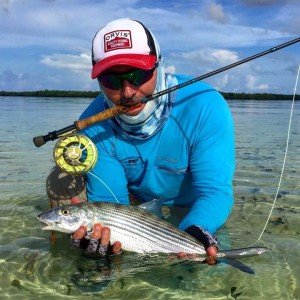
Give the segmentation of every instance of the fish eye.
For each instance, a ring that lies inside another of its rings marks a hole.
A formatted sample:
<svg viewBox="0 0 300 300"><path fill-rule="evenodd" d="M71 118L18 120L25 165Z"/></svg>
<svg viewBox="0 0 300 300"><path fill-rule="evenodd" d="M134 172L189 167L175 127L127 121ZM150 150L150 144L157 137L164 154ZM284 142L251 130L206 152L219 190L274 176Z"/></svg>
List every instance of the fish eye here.
<svg viewBox="0 0 300 300"><path fill-rule="evenodd" d="M65 208L66 209L61 209L60 213L62 214L60 215L66 216L70 214L70 210Z"/></svg>

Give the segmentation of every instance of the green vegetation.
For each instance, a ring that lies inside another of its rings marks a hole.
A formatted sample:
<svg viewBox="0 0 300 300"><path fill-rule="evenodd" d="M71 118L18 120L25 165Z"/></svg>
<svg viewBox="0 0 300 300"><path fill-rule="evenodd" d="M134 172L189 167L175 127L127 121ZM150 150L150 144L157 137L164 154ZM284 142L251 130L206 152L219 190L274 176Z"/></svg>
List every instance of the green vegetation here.
<svg viewBox="0 0 300 300"><path fill-rule="evenodd" d="M32 97L61 97L82 98L93 98L97 97L100 93L100 91L74 91L54 90L49 90L45 89L47 90L34 91L14 92L10 92L2 91L0 92L0 96L13 96Z"/></svg>
<svg viewBox="0 0 300 300"><path fill-rule="evenodd" d="M229 93L221 92L221 93L225 99L229 100L230 99L235 100L233 99L240 100L291 100L293 99L293 95L278 94L264 93L254 93L250 94L246 93ZM300 95L295 95L295 100L300 100Z"/></svg>
<svg viewBox="0 0 300 300"><path fill-rule="evenodd" d="M100 91L74 91L52 90L42 90L38 91L34 91L14 92L1 91L0 96L13 96L34 97L60 97L83 98L94 98L99 95ZM230 100L235 100L233 99L240 100L291 100L293 97L293 95L276 94L264 93L235 93L221 92L225 99ZM300 101L300 95L296 95L295 99Z"/></svg>

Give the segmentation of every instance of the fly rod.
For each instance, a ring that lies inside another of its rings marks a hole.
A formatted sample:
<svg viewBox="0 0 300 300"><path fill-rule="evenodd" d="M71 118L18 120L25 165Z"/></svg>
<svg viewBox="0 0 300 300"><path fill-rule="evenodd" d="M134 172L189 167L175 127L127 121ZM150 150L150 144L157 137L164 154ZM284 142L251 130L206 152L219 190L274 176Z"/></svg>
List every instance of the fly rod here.
<svg viewBox="0 0 300 300"><path fill-rule="evenodd" d="M287 42L271 48L268 50L259 53L244 59L223 67L200 76L182 83L173 87L169 88L165 90L144 98L141 102L133 106L126 105L117 105L92 116L84 119L75 121L72 125L66 127L56 131L50 132L44 136L37 136L32 139L36 147L40 147L50 140L54 140L67 133L73 132L79 130L81 130L95 123L99 122L116 117L120 115L125 113L134 107L138 107L141 106L141 103L145 103L156 98L179 89L187 86L199 81L215 75L260 57L276 51L289 46L296 43L300 41L300 37Z"/></svg>

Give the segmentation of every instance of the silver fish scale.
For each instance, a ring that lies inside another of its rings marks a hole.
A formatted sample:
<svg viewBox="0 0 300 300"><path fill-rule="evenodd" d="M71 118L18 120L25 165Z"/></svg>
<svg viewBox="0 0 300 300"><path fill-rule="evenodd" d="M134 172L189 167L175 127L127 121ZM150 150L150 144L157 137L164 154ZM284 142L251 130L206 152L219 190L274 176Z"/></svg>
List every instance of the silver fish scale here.
<svg viewBox="0 0 300 300"><path fill-rule="evenodd" d="M93 214L93 223L98 222L110 228L111 230L111 242L120 241L124 250L142 253L177 253L182 252L189 253L206 254L205 250L201 243L188 234L178 229L168 222L161 220L155 216L140 208L108 203L103 203L95 203L82 204L81 207L88 215Z"/></svg>
<svg viewBox="0 0 300 300"><path fill-rule="evenodd" d="M190 235L167 222L162 220L140 208L117 204L97 202L90 202L73 205L69 205L58 207L38 215L38 219L47 225L43 230L53 230L71 234L81 225L85 225L90 231L95 223L100 223L111 228L111 242L120 241L124 250L141 253L177 253L181 252L197 254L197 259L200 259L199 255L206 256L205 250L202 244ZM228 257L233 258L259 255L265 252L269 252L271 249L264 247L250 247L246 248L225 250L218 253L217 257Z"/></svg>

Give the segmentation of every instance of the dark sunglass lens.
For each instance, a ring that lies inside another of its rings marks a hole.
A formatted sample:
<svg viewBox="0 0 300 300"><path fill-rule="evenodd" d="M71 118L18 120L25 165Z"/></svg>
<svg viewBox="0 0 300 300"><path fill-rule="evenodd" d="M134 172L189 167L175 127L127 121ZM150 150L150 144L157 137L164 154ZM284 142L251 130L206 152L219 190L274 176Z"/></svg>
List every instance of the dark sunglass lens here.
<svg viewBox="0 0 300 300"><path fill-rule="evenodd" d="M101 85L107 88L117 90L121 89L123 84L124 80L128 80L132 85L139 86L145 83L149 80L150 80L153 74L155 68L150 70L145 70L137 69L131 72L124 74L102 74L102 75L98 77L98 82L99 81Z"/></svg>
<svg viewBox="0 0 300 300"><path fill-rule="evenodd" d="M107 88L117 90L121 88L123 83L122 79L117 75L109 74L104 74L100 76L99 79L98 79L101 84L102 85Z"/></svg>
<svg viewBox="0 0 300 300"><path fill-rule="evenodd" d="M133 85L138 86L139 86L145 83L149 80L151 79L152 75L154 70L142 70L138 69L133 72L131 77L129 80Z"/></svg>

